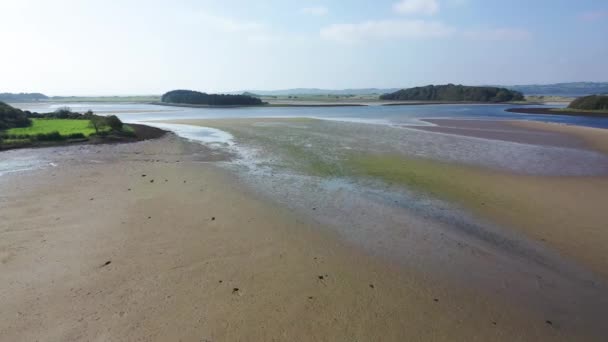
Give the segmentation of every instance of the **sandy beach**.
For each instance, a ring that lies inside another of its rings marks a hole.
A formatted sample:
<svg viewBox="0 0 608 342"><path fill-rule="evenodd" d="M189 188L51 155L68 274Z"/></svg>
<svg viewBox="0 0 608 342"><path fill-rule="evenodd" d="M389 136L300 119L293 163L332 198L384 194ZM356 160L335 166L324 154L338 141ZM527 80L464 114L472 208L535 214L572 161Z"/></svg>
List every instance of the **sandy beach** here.
<svg viewBox="0 0 608 342"><path fill-rule="evenodd" d="M587 336L586 332L555 322L535 311L464 288L437 283L416 272L403 269L350 247L305 217L260 199L228 174L209 162L228 158L171 135L155 141L75 149L56 167L1 176L0 245L2 275L0 335L7 340L72 341L91 340L276 341L469 340L570 340ZM49 157L57 151L48 149Z"/></svg>

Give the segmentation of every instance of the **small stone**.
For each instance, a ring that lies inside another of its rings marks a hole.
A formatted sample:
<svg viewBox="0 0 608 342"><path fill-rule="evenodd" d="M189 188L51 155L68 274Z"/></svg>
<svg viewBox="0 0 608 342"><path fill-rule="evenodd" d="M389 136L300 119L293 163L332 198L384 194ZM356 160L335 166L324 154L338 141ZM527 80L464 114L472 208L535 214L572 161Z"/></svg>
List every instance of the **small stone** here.
<svg viewBox="0 0 608 342"><path fill-rule="evenodd" d="M553 322L550 320L546 320L546 322L545 323L549 325L553 325Z"/></svg>

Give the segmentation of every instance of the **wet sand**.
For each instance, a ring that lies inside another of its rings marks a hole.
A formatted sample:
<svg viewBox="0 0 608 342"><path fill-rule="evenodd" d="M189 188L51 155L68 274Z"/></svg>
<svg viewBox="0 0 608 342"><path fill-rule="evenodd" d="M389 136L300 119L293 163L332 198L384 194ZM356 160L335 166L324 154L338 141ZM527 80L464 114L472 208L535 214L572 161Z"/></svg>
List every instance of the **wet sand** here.
<svg viewBox="0 0 608 342"><path fill-rule="evenodd" d="M417 129L431 132L452 134L494 140L498 140L538 145L575 148L588 148L589 146L582 137L571 134L566 134L568 130L559 131L546 129L548 124L536 122L495 120L489 120L435 119L425 119L424 121L434 124L436 126L408 126Z"/></svg>
<svg viewBox="0 0 608 342"><path fill-rule="evenodd" d="M510 124L520 128L537 130L565 135L567 135L569 140L581 140L585 142L587 146L604 153L608 155L608 130L596 128L547 123L528 121L511 121Z"/></svg>
<svg viewBox="0 0 608 342"><path fill-rule="evenodd" d="M557 108L510 108L505 111L509 112L525 114L558 115L579 116L602 117L608 117L608 112L604 111L591 111L571 109Z"/></svg>
<svg viewBox="0 0 608 342"><path fill-rule="evenodd" d="M303 216L260 199L223 170L208 162L229 158L169 135L158 140L122 145L91 146L61 154L60 148L48 149L48 159L59 158L57 167L0 176L0 334L3 340L76 341L88 340L203 341L284 341L311 340L321 341L488 340L520 341L592 339L594 335L496 297L432 281L421 275L375 258L341 243L336 237Z"/></svg>

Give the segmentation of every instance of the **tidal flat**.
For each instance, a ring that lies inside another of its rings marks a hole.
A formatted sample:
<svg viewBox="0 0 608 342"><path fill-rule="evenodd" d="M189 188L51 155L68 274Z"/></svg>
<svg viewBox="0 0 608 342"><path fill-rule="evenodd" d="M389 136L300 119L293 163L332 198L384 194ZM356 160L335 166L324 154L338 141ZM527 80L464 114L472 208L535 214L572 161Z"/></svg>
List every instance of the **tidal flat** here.
<svg viewBox="0 0 608 342"><path fill-rule="evenodd" d="M492 123L500 127L484 127L483 121L467 120L471 132L478 130L513 132L513 139L482 138L465 131L458 134L425 131L426 126L414 127L363 124L302 118L288 119L180 120L182 124L210 127L230 133L241 152L241 161L230 166L262 194L297 211L312 213L316 220L333 229L342 239L398 264L421 271L433 279L476 289L482 293L492 293L536 311L554 313L571 322L577 321L588 328L603 330L593 320L604 312L608 297L606 285L608 262L603 249L608 241L608 232L604 227L608 219L603 203L608 196L608 160L599 137L605 137L605 130L548 124L505 121ZM590 130L597 135L592 141L582 139L578 129ZM518 134L535 134L537 141L524 143L518 138Z"/></svg>
<svg viewBox="0 0 608 342"><path fill-rule="evenodd" d="M3 271L0 334L10 339L75 341L84 339L211 340L299 340L303 335L319 341L488 340L578 340L601 341L607 332L602 320L608 313L607 261L601 249L608 241L603 223L607 218L602 206L608 188L604 130L508 121L486 124L470 119L458 133L428 132L426 126L389 125L300 118L247 118L151 122L179 133L133 144L72 146L2 152L0 187L0 260ZM548 138L541 143L520 141L526 133ZM497 132L521 132L509 140L490 135ZM482 131L485 139L470 133Z"/></svg>

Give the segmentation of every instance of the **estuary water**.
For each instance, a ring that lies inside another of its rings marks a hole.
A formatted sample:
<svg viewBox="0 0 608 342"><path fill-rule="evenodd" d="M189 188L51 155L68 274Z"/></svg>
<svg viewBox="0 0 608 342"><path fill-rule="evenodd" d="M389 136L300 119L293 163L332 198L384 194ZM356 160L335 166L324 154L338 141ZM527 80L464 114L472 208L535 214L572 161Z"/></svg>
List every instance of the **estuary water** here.
<svg viewBox="0 0 608 342"><path fill-rule="evenodd" d="M483 104L427 105L385 106L374 105L370 106L344 107L258 107L230 108L195 108L162 106L147 104L125 103L47 103L21 104L17 103L12 105L21 109L39 112L51 112L62 107L69 107L73 110L79 112L90 110L102 114L116 114L123 120L129 122L156 120L198 119L224 118L281 117L303 117L367 123L409 125L429 125L420 119L439 118L460 118L510 120L529 120L560 123L602 128L608 128L608 119L601 118L547 115L532 115L506 112L505 109L517 106L510 104ZM524 107L549 107L547 106L525 105ZM551 106L558 107L563 105Z"/></svg>

